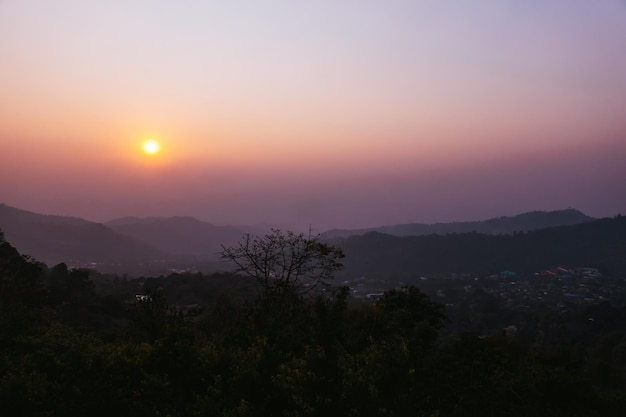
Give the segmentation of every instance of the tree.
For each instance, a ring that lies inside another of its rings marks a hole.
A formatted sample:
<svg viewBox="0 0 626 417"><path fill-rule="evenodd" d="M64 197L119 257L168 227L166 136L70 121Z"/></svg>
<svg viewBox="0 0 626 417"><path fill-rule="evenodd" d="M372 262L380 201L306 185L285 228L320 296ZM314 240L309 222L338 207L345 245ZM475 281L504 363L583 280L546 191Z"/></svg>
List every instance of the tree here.
<svg viewBox="0 0 626 417"><path fill-rule="evenodd" d="M325 283L333 278L333 274L344 266L338 260L344 257L343 251L322 241L323 235L318 233L313 236L312 232L296 234L290 231L284 232L278 229L272 229L271 233L261 237L245 234L240 242L235 247L226 247L222 245L221 258L232 262L236 267L235 272L255 278L265 294L276 293L282 294L293 291L299 295L312 291L321 283Z"/></svg>
<svg viewBox="0 0 626 417"><path fill-rule="evenodd" d="M4 239L4 234L0 230L0 346L3 340L10 340L19 334L23 334L44 323L44 312L47 300L47 296L44 286L43 273L45 266L29 257L21 254Z"/></svg>
<svg viewBox="0 0 626 417"><path fill-rule="evenodd" d="M385 292L383 296L376 304L381 314L385 327L385 331L392 335L404 337L414 345L432 344L437 336L437 331L444 327L449 321L445 308L442 304L431 301L429 297L413 285L399 289L392 289Z"/></svg>
<svg viewBox="0 0 626 417"><path fill-rule="evenodd" d="M386 291L376 305L381 311L393 318L393 321L397 323L399 327L406 327L415 322L425 321L439 331L448 321L447 314L445 308L442 304L431 301L427 294L422 292L416 287L411 285L403 287L399 289L393 289Z"/></svg>

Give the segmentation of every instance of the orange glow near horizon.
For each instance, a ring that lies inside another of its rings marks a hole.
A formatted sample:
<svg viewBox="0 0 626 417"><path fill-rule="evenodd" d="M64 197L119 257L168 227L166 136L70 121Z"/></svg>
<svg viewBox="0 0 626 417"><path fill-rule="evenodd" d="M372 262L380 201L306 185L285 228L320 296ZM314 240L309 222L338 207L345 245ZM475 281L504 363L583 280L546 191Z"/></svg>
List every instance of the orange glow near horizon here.
<svg viewBox="0 0 626 417"><path fill-rule="evenodd" d="M266 222L365 227L383 224L474 219L518 213L524 208L543 210L573 206L596 216L625 213L626 123L622 113L626 102L625 10L619 2L486 2L479 7L429 2L297 2L273 3L245 1L246 7L225 1L219 7L191 1L184 8L171 2L144 2L131 8L118 4L95 5L91 3L0 1L1 61L0 92L0 202L36 211L105 220L124 215L197 215L220 224Z"/></svg>

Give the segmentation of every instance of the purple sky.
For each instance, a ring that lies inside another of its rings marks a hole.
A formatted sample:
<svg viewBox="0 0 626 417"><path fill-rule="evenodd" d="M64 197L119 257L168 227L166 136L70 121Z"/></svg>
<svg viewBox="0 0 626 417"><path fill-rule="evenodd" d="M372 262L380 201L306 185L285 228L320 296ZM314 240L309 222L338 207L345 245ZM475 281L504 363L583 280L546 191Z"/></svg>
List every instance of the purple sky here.
<svg viewBox="0 0 626 417"><path fill-rule="evenodd" d="M0 202L37 212L78 216L99 222L122 216L189 215L217 224L268 223L353 228L397 223L477 220L529 211L575 208L597 218L626 212L626 5L621 0L486 1L321 1L311 2L275 1L111 1L107 2L0 0ZM161 142L159 155L143 155L139 144L148 137Z"/></svg>

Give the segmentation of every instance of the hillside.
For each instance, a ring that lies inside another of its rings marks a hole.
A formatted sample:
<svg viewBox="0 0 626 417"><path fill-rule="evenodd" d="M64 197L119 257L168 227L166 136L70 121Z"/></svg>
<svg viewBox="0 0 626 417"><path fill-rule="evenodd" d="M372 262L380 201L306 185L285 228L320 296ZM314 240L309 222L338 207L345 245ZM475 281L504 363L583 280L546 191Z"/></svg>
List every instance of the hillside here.
<svg viewBox="0 0 626 417"><path fill-rule="evenodd" d="M416 223L392 225L365 229L333 229L326 234L330 237L344 237L374 232L383 233L395 236L419 236L433 234L468 233L474 232L493 235L502 234L512 234L516 232L523 232L545 228L578 224L590 221L594 219L574 209L553 211L536 211L525 213L510 217L503 216L482 221L474 221L427 224Z"/></svg>
<svg viewBox="0 0 626 417"><path fill-rule="evenodd" d="M244 232L238 228L227 226L217 226L189 217L149 218L132 218L117 219L106 223L111 229L120 234L151 245L166 253L182 258L198 260L217 260L221 245L231 245L237 242Z"/></svg>
<svg viewBox="0 0 626 417"><path fill-rule="evenodd" d="M626 218L592 220L574 209L557 212L534 212L508 218L502 217L485 221L433 225L429 230L448 230L448 234L432 234L421 236L396 236L375 231L360 235L330 238L331 243L345 250L343 278L350 279L364 276L371 277L410 276L429 273L496 273L506 269L522 272L533 272L556 266L596 266L610 273L626 272ZM50 265L64 262L71 266L88 266L104 271L113 271L132 274L163 274L173 269L211 271L224 269L224 265L218 262L221 245L234 245L249 228L229 226L215 226L190 217L152 218L124 218L101 224L73 217L43 215L0 204L0 228L18 250ZM541 225L561 222L580 223L557 227L537 228ZM408 234L408 228L397 228ZM475 231L465 232L469 226ZM516 233L503 233L512 230Z"/></svg>
<svg viewBox="0 0 626 417"><path fill-rule="evenodd" d="M426 273L498 273L506 269L522 272L533 272L561 265L598 267L609 273L626 273L626 217L620 216L573 225L549 228L511 235L493 235L473 233L401 237L376 232L332 240L345 251L345 262L345 276L389 276L394 275L413 276Z"/></svg>
<svg viewBox="0 0 626 417"><path fill-rule="evenodd" d="M0 229L4 231L5 236L21 253L29 255L40 261L52 265L63 262L69 265L82 266L107 264L111 266L116 265L122 268L140 263L162 259L168 256L158 249L129 237L119 234L102 224L87 221L79 218L39 214L0 204Z"/></svg>

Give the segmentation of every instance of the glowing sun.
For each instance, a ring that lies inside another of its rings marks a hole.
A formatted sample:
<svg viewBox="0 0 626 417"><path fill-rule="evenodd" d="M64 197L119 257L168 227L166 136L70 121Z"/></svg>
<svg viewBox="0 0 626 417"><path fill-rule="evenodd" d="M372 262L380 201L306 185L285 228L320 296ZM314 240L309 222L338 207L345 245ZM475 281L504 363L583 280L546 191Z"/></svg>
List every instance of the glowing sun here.
<svg viewBox="0 0 626 417"><path fill-rule="evenodd" d="M148 155L155 155L159 153L161 149L160 143L153 139L148 139L144 141L143 141L141 145L141 148L144 153Z"/></svg>

